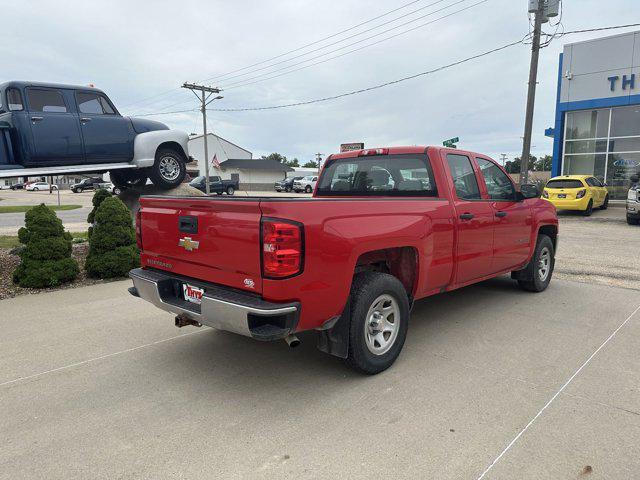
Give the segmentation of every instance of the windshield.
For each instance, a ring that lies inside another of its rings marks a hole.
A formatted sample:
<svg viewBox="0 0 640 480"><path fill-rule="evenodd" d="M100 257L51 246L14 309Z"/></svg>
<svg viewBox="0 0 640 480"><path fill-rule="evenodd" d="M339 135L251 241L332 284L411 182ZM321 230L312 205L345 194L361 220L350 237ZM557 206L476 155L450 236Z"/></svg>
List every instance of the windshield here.
<svg viewBox="0 0 640 480"><path fill-rule="evenodd" d="M437 196L437 191L430 163L426 155L379 155L373 156L340 159L329 163L324 169L316 195L400 196Z"/></svg>
<svg viewBox="0 0 640 480"><path fill-rule="evenodd" d="M580 180L574 179L560 179L556 180L551 180L547 183L546 188L557 189L567 189L584 188L584 186Z"/></svg>
<svg viewBox="0 0 640 480"><path fill-rule="evenodd" d="M204 176L199 176L195 178L190 182L190 186L192 184L198 184L203 182L205 178Z"/></svg>

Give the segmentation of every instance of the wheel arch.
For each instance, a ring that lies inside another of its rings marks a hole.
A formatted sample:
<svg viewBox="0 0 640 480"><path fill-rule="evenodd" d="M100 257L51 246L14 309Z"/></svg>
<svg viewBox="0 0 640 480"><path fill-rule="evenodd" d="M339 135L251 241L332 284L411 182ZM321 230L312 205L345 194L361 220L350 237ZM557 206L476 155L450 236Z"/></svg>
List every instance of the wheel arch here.
<svg viewBox="0 0 640 480"><path fill-rule="evenodd" d="M538 235L544 235L549 236L552 241L554 248L554 252L557 249L558 225L548 224L546 225L541 225L538 230Z"/></svg>
<svg viewBox="0 0 640 480"><path fill-rule="evenodd" d="M134 142L134 154L133 163L139 168L144 168L153 166L158 149L165 147L169 147L175 149L183 154L185 162L188 161L189 156L188 143L188 134L177 130L158 130L141 133L136 136Z"/></svg>

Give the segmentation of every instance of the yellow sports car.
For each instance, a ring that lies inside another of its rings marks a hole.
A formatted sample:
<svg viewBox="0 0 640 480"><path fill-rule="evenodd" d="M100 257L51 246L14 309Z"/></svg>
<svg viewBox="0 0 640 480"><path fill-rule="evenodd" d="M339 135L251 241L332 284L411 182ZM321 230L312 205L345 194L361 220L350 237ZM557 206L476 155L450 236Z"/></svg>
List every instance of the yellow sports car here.
<svg viewBox="0 0 640 480"><path fill-rule="evenodd" d="M543 191L542 197L550 202L555 206L557 210L567 210L582 211L585 216L590 216L594 208L607 209L609 201L609 194L607 189L603 183L595 177L587 175L565 175L552 178L548 181Z"/></svg>

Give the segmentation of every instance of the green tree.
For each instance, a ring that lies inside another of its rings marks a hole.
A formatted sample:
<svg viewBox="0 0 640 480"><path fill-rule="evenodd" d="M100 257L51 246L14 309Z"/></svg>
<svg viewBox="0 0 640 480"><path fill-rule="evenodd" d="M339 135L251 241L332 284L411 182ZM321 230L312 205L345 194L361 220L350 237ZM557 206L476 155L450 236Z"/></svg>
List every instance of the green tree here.
<svg viewBox="0 0 640 480"><path fill-rule="evenodd" d="M288 166L293 167L299 167L299 161L297 158L293 158L293 159L287 162L286 162Z"/></svg>
<svg viewBox="0 0 640 480"><path fill-rule="evenodd" d="M312 161L309 161L302 166L305 168L317 168L318 166L316 162Z"/></svg>
<svg viewBox="0 0 640 480"><path fill-rule="evenodd" d="M92 200L93 208L89 214L87 218L87 223L92 224L95 222L95 215L98 208L104 199L111 197L113 195L105 189L98 189L94 194ZM90 226L88 230L88 237L92 235L93 226Z"/></svg>
<svg viewBox="0 0 640 480"><path fill-rule="evenodd" d="M514 174L520 173L521 164L519 158L514 159L516 160L510 161L506 161L505 164L505 169L507 173Z"/></svg>
<svg viewBox="0 0 640 480"><path fill-rule="evenodd" d="M546 155L542 157L541 157L534 162L534 170L537 171L550 171L552 167L552 161L553 157L550 155Z"/></svg>
<svg viewBox="0 0 640 480"><path fill-rule="evenodd" d="M140 263L135 234L130 212L123 202L116 197L104 198L97 210L92 234L89 238L89 252L85 264L85 269L88 275L93 278L110 278L126 276L130 270L137 267Z"/></svg>
<svg viewBox="0 0 640 480"><path fill-rule="evenodd" d="M26 212L25 217L25 226L20 229L18 233L19 241L26 246L20 252L21 262L13 273L13 282L23 287L36 288L54 287L74 280L80 271L77 262L71 257L72 245L72 235L64 231L62 223L53 210L42 204Z"/></svg>
<svg viewBox="0 0 640 480"><path fill-rule="evenodd" d="M260 158L268 160L274 160L280 163L286 163L287 161L287 157L275 152L265 156L264 155Z"/></svg>

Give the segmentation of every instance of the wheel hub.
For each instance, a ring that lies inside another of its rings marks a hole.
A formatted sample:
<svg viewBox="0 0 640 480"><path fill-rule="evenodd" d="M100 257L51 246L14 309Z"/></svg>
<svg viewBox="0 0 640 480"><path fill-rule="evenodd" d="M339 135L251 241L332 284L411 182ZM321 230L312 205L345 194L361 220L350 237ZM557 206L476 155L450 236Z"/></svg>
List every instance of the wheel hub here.
<svg viewBox="0 0 640 480"><path fill-rule="evenodd" d="M551 254L548 248L544 247L541 252L538 262L538 275L540 280L544 282L547 278L550 272L551 260Z"/></svg>
<svg viewBox="0 0 640 480"><path fill-rule="evenodd" d="M367 314L365 325L365 342L369 351L376 355L382 355L389 351L394 344L399 332L400 312L398 303L394 297L387 294L383 294L376 298L370 307Z"/></svg>
<svg viewBox="0 0 640 480"><path fill-rule="evenodd" d="M173 157L169 156L165 156L160 159L159 165L159 171L163 178L169 181L172 181L177 179L180 173L180 165L177 159Z"/></svg>

